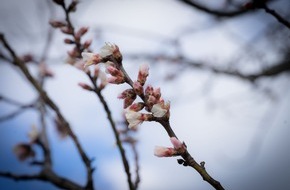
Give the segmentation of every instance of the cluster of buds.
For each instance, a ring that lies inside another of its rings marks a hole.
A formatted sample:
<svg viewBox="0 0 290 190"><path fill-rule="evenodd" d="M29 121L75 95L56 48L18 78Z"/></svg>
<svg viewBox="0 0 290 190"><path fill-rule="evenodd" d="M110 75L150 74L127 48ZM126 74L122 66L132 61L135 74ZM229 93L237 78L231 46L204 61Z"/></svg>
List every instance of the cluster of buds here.
<svg viewBox="0 0 290 190"><path fill-rule="evenodd" d="M137 80L131 84L129 79L125 77L128 76L122 68L122 55L117 45L107 43L101 48L100 53L96 54L87 52L82 53L83 60L85 61L85 67L92 65L97 65L102 62L104 62L106 67L106 72L112 76L107 79L107 82L115 84L121 84L127 82L133 88L126 89L117 97L124 100L125 116L129 124L129 128L135 128L144 121L151 121L155 118L169 118L169 113L170 105L167 101L166 104L161 96L160 88L155 89L149 85L145 88L144 88L147 78L149 74L149 69L148 65L141 65L139 69ZM138 95L144 102L133 103ZM82 87L90 91L91 87L87 85L81 84ZM144 108L148 113L143 113L139 112Z"/></svg>
<svg viewBox="0 0 290 190"><path fill-rule="evenodd" d="M156 146L154 150L154 155L158 157L169 157L182 155L186 151L186 147L185 143L180 141L175 137L171 137L170 140L173 146L173 148L171 147L166 147Z"/></svg>
<svg viewBox="0 0 290 190"><path fill-rule="evenodd" d="M38 130L35 125L32 125L32 129L31 130L28 134L29 138L30 138L30 142L28 143L20 143L15 146L13 150L15 154L20 161L23 161L31 157L33 157L35 156L35 152L32 147L33 145L39 142L40 134Z"/></svg>
<svg viewBox="0 0 290 190"><path fill-rule="evenodd" d="M106 63L108 61L121 63L122 61L122 55L120 51L118 46L114 44L107 43L100 49L100 53L96 54L88 52L83 52L82 55L83 59L85 62L85 67L95 64L96 65L102 62ZM115 65L113 64L107 64L110 65Z"/></svg>
<svg viewBox="0 0 290 190"><path fill-rule="evenodd" d="M55 28L59 29L62 33L68 35L69 37L64 39L64 43L74 45L74 47L69 51L68 52L69 57L67 61L69 64L73 65L77 62L80 57L81 59L81 54L84 50L88 50L92 42L92 40L91 39L84 41L86 42L82 42L81 38L88 32L88 27L82 27L76 31L69 21L69 13L74 12L78 3L78 0L72 0L70 4L66 7L66 2L63 0L54 0L55 3L61 6L64 10L66 14L66 21L52 20L50 21L50 25Z"/></svg>

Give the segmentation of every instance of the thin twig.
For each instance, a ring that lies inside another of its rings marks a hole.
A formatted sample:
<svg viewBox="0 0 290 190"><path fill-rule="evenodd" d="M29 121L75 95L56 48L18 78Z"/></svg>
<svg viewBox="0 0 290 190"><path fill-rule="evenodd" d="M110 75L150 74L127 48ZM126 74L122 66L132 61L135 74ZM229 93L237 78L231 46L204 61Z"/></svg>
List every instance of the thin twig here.
<svg viewBox="0 0 290 190"><path fill-rule="evenodd" d="M23 110L35 108L35 103L31 104L18 106L20 107L15 111L11 113L4 116L0 117L0 122L2 122L13 118L19 115L25 111Z"/></svg>
<svg viewBox="0 0 290 190"><path fill-rule="evenodd" d="M116 127L116 125L112 117L111 112L106 101L101 93L101 91L98 87L94 81L94 80L88 73L88 76L94 86L94 91L99 98L103 106L106 113L115 137L117 145L121 155L122 160L127 177L127 180L130 190L136 189L133 184L132 181L131 177L130 168L128 161L126 157L125 150L120 139L118 131Z"/></svg>

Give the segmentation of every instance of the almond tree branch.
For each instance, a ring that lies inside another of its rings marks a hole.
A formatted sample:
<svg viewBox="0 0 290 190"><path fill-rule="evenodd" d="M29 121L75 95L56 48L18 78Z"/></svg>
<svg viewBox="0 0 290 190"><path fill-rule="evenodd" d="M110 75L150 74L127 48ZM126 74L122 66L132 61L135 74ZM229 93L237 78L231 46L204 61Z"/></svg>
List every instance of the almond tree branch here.
<svg viewBox="0 0 290 190"><path fill-rule="evenodd" d="M0 122L2 122L13 118L17 116L22 113L23 113L24 110L28 109L35 108L35 103L31 104L25 105L20 106L17 110L11 113L4 116L0 117Z"/></svg>
<svg viewBox="0 0 290 190"><path fill-rule="evenodd" d="M92 177L93 169L91 166L91 162L84 151L77 137L72 130L69 124L60 111L58 107L50 98L47 94L46 92L39 84L30 73L29 71L23 62L19 59L14 51L5 39L3 34L0 34L0 40L11 55L12 59L13 57L13 62L11 63L18 67L19 67L22 72L28 80L37 91L44 102L55 112L57 116L64 125L69 135L72 139L77 148L78 151L87 169L88 181L92 181ZM88 188L89 189L93 189L92 183Z"/></svg>
<svg viewBox="0 0 290 190"><path fill-rule="evenodd" d="M38 174L28 175L29 174L25 175L16 174L8 172L0 172L0 176L3 177L15 180L16 181L23 180L21 181L34 180L48 181L54 184L54 185L63 189L84 190L82 189L84 188L75 183L65 178L59 176L54 173L53 171L47 169L42 171Z"/></svg>
<svg viewBox="0 0 290 190"><path fill-rule="evenodd" d="M186 149L184 153L181 154L182 157L188 165L195 169L202 177L202 178L214 187L215 189L220 190L224 190L223 186L216 180L209 175L205 169L204 164L198 164ZM169 122L169 118L161 117L162 118L154 117L153 120L159 123L163 126L167 133L169 137L174 137L178 139ZM127 85L128 84L134 89L132 80L123 67L122 63L117 61L113 56L110 56L109 60L115 63L115 64L121 71L124 74ZM144 101L145 105L149 105L143 93L141 95L137 95ZM136 94L138 94L137 91Z"/></svg>
<svg viewBox="0 0 290 190"><path fill-rule="evenodd" d="M120 152L124 168L127 176L127 180L129 187L130 190L137 189L137 186L134 186L134 184L132 182L131 176L129 163L126 157L125 150L123 147L116 125L112 117L111 112L108 105L103 96L101 92L101 90L96 84L93 78L93 77L88 74L89 79L90 77L91 82L93 85L94 86L93 91L98 97L100 100L103 106L112 129L115 137L118 148Z"/></svg>

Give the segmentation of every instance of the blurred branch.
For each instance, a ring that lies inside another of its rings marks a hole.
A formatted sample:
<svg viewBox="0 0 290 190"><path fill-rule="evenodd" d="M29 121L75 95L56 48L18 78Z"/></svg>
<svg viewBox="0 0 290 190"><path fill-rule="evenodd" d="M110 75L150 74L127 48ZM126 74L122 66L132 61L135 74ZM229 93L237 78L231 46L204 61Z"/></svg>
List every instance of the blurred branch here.
<svg viewBox="0 0 290 190"><path fill-rule="evenodd" d="M38 174L30 175L21 175L8 172L0 172L0 176L15 180L15 181L24 180L24 181L29 180L37 180L48 181L61 188L68 189L83 190L83 188L77 184L65 178L59 176L54 173L53 171L47 169L42 171Z"/></svg>
<svg viewBox="0 0 290 190"><path fill-rule="evenodd" d="M35 108L35 103L34 103L32 104L31 104L19 106L18 110L15 111L11 113L4 116L0 117L0 122L4 122L3 121L11 119L17 116L22 113L23 113L24 110L32 108Z"/></svg>
<svg viewBox="0 0 290 190"><path fill-rule="evenodd" d="M152 61L156 61L160 60L165 61L172 64L181 64L197 69L208 71L210 71L214 73L227 75L230 76L235 77L252 82L262 77L273 77L285 72L290 72L290 61L286 58L280 62L258 72L251 74L244 74L237 70L227 69L217 67L213 65L204 63L202 62L198 62L192 61L182 56L173 56L173 57L165 55L160 54L158 55L145 55L133 54L129 55L128 53L127 57L131 59L135 59L142 58Z"/></svg>
<svg viewBox="0 0 290 190"><path fill-rule="evenodd" d="M231 18L236 16L240 16L241 15L250 12L246 9L241 7L240 9L232 11L226 11L222 10L214 9L209 8L191 0L180 0L181 2L185 4L201 11L209 14L214 16L221 17L231 17Z"/></svg>
<svg viewBox="0 0 290 190"><path fill-rule="evenodd" d="M290 22L289 22L281 16L274 10L269 8L265 3L263 7L263 8L265 11L266 12L270 14L275 18L277 19L277 21L284 25L289 29L290 29Z"/></svg>

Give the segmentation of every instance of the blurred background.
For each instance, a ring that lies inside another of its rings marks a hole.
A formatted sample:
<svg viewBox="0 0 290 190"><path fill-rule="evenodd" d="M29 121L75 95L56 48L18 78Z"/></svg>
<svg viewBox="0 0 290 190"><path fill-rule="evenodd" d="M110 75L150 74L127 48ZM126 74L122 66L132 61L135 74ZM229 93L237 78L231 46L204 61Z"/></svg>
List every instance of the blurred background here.
<svg viewBox="0 0 290 190"><path fill-rule="evenodd" d="M146 1L142 0L103 1L84 0L79 2L76 12L70 15L75 28L89 27L89 32L82 38L93 39L91 50L97 53L106 41L117 44L123 54L123 65L133 79L137 77L139 66L144 63L149 65L150 71L147 83L160 88L164 99L171 102L171 124L179 139L186 142L189 151L197 162L205 161L206 170L227 189L237 190L276 189L290 189L290 161L290 82L290 29L280 23L271 15L266 13L263 9L247 10L243 5L249 1L242 0L198 1L182 0ZM94 158L94 181L96 189L128 189L126 177L113 134L100 101L94 94L84 90L78 86L79 82L90 83L83 72L66 63L71 46L63 43L65 35L48 24L50 20L64 20L64 14L60 7L49 1L28 0L24 1L10 0L0 0L0 30L19 56L31 54L35 59L39 59L45 54L47 67L53 72L54 76L46 80L45 87L49 95L58 105L61 111L68 120L90 158ZM33 174L40 170L38 166L30 166L28 161L20 162L14 154L13 149L16 144L29 141L28 134L32 125L40 126L39 113L33 108L21 108L37 99L37 93L18 69L0 57L0 151L1 155L0 171L7 171L19 174ZM137 149L140 161L140 174L141 180L139 189L143 190L158 189L162 190L187 189L212 189L199 175L195 170L177 164L176 158L158 158L153 155L154 146L171 146L168 136L158 123L144 122L133 136L138 140ZM85 168L70 138L62 138L58 135L52 117L47 117L49 143L51 147L54 171L82 185L86 180ZM116 98L128 85L108 85L102 92L112 111L113 119L118 123L123 122L123 101ZM0 177L0 189L59 189L49 183L37 181L17 181ZM290 2L286 0L273 0L268 3L268 7L274 10L290 22ZM134 174L134 159L130 146L124 145L131 165ZM28 64L30 71L37 76L37 64ZM2 43L0 49L1 55L8 55ZM14 104L4 101L3 96L18 103ZM41 159L41 150L36 148L36 157Z"/></svg>

